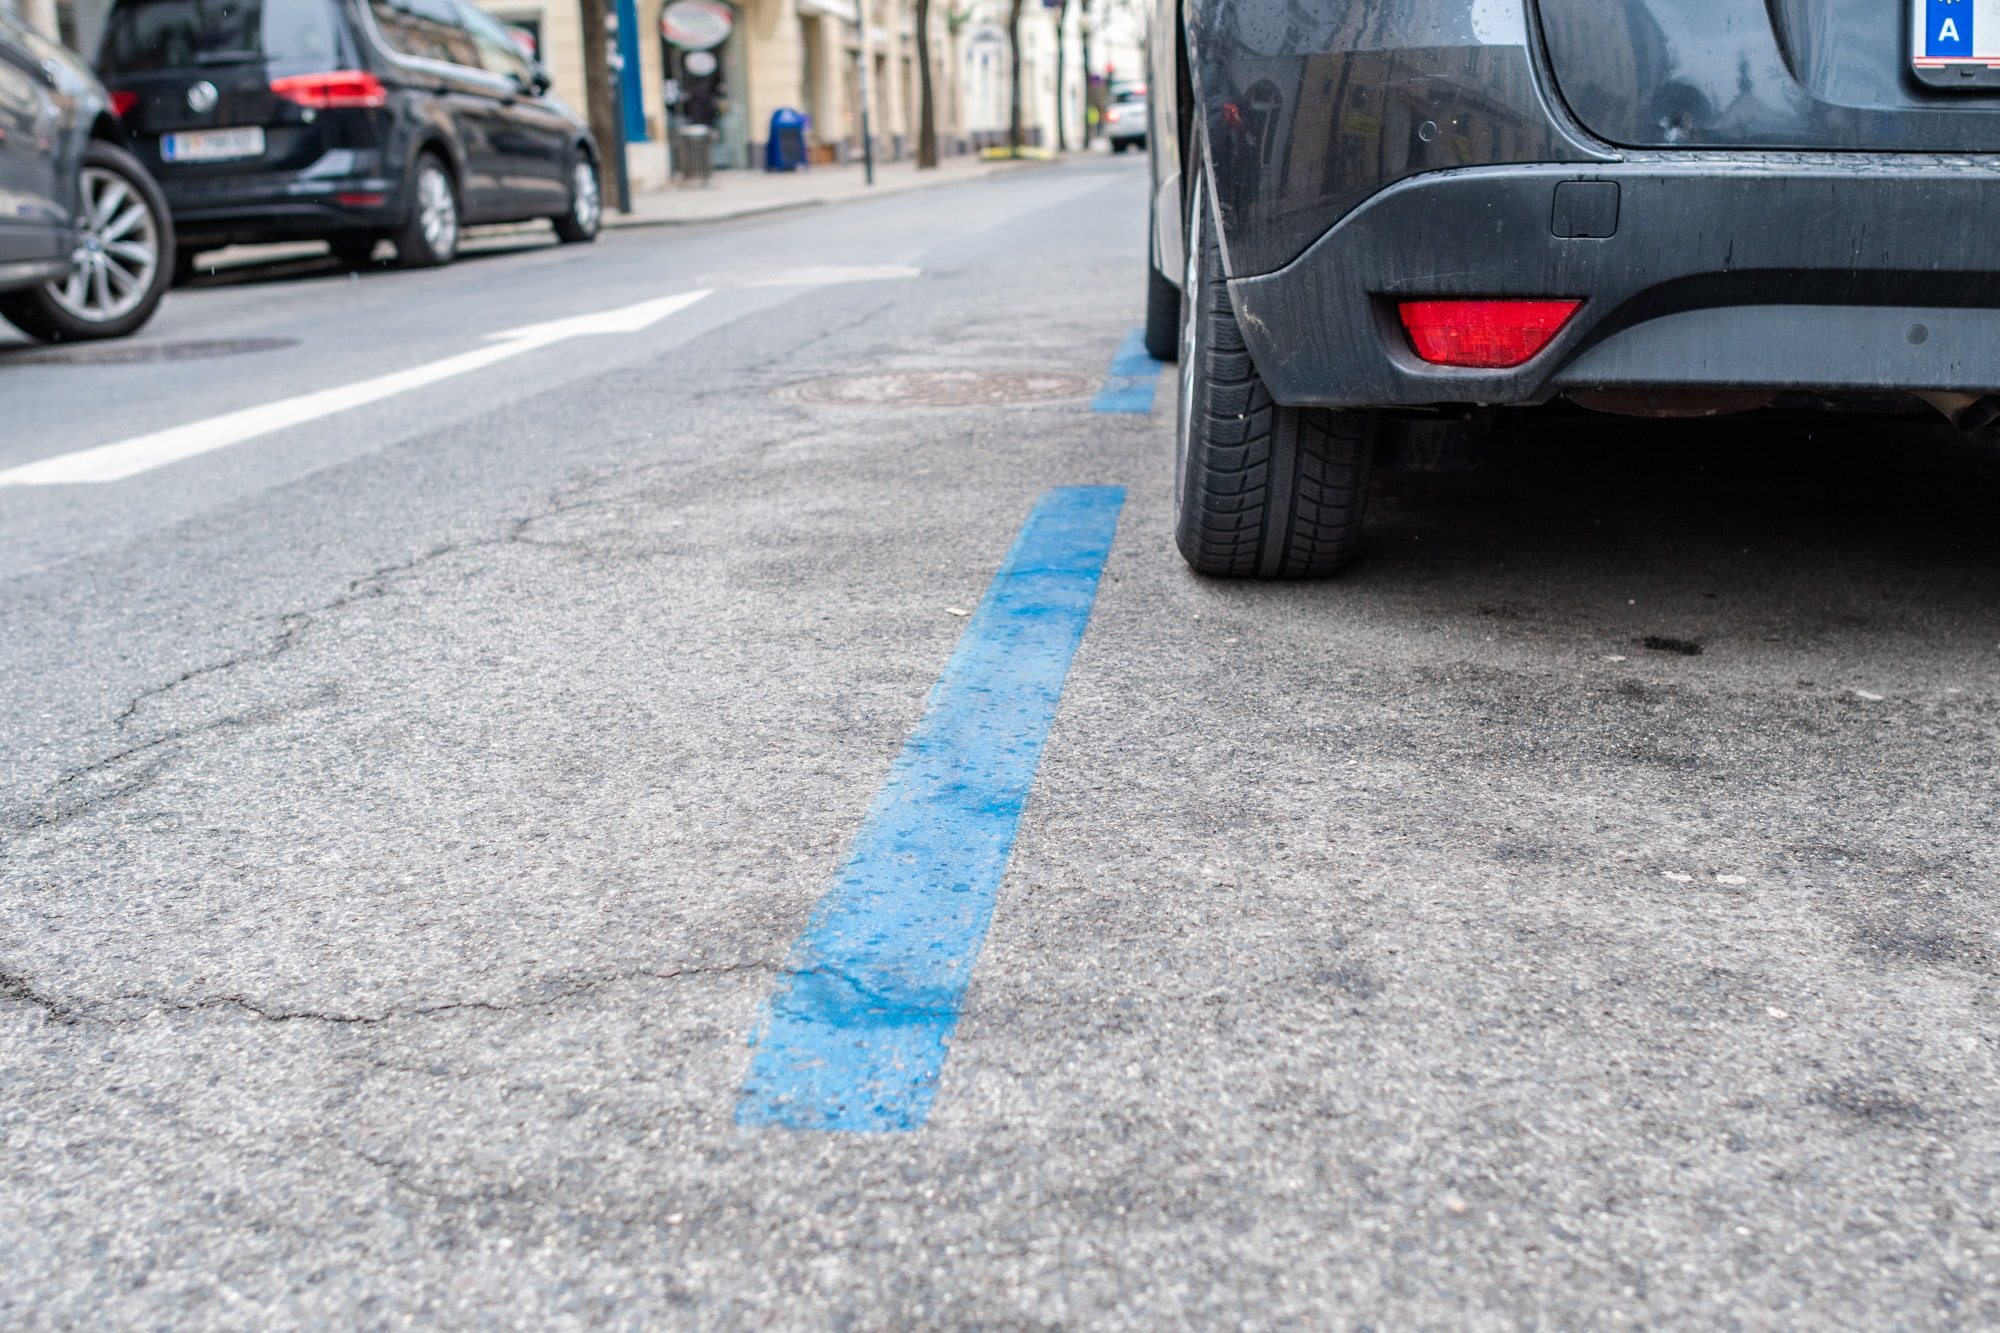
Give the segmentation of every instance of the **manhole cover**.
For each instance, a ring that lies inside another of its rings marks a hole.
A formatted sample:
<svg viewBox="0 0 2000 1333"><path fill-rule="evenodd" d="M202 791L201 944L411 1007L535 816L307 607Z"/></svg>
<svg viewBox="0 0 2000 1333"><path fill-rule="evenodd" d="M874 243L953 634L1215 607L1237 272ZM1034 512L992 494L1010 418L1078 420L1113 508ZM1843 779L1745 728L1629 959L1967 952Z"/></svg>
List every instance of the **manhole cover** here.
<svg viewBox="0 0 2000 1333"><path fill-rule="evenodd" d="M1090 393L1095 383L1087 377L1058 371L1036 370L939 370L890 372L831 377L799 384L792 392L803 401L824 405L945 407L1029 403L1078 398Z"/></svg>
<svg viewBox="0 0 2000 1333"><path fill-rule="evenodd" d="M215 358L281 349L297 345L298 338L247 338L148 343L106 341L0 350L0 365L96 365L178 361Z"/></svg>

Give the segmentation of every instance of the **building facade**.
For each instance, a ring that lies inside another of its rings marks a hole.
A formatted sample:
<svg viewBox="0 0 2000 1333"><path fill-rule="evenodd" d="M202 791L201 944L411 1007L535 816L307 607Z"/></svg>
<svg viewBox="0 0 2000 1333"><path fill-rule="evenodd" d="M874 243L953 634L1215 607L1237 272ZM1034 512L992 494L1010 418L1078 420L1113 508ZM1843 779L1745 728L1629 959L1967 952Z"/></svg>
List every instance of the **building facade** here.
<svg viewBox="0 0 2000 1333"><path fill-rule="evenodd" d="M670 144L677 129L708 120L713 164L723 169L760 167L773 112L785 107L809 116L808 145L815 162L852 160L861 154L860 61L867 60L869 123L879 161L915 155L921 96L914 0L860 0L861 16L849 0L691 0L696 5L728 14L727 37L707 49L714 72L690 76L690 47L670 40L676 6L690 0L606 0L615 9L616 51L635 79L621 73L628 169L636 189L664 183L673 168ZM929 17L934 120L941 154L974 151L1006 141L1009 118L1007 0L933 0ZM1089 83L1083 67L1084 25L1096 24L1100 44L1091 53L1098 73L1121 56L1140 74L1139 45L1108 0L1095 0L1088 14L1080 0L1072 0L1066 12L1030 2L1021 17L1024 137L1033 145L1082 144ZM580 21L575 0L482 0L491 13L536 33L559 94L580 107L584 103ZM1057 14L1063 15L1061 88L1057 88ZM699 105L691 94L705 79L714 105Z"/></svg>

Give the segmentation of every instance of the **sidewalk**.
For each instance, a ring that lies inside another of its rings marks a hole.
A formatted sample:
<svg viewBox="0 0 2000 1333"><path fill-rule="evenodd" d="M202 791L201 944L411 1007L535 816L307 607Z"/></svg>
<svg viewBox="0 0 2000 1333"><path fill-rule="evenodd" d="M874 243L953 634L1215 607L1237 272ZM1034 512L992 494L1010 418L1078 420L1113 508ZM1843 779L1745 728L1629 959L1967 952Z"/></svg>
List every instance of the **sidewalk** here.
<svg viewBox="0 0 2000 1333"><path fill-rule="evenodd" d="M971 154L943 158L936 169L918 172L912 160L877 164L873 187L864 182L864 167L858 163L816 167L792 173L772 173L759 170L716 171L705 186L672 185L632 196L633 212L624 216L607 206L603 223L606 229L715 222L796 208L906 191L1055 166L1085 154L1078 152L1041 159L987 161Z"/></svg>

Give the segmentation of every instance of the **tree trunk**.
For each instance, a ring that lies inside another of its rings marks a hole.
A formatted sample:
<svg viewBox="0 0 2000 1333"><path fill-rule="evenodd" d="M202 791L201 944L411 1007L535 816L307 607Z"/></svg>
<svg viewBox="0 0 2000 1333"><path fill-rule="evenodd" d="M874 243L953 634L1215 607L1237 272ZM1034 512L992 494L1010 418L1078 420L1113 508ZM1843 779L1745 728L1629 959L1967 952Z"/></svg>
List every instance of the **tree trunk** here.
<svg viewBox="0 0 2000 1333"><path fill-rule="evenodd" d="M580 0L587 118L600 153L607 159L618 150L620 126L616 118L623 112L614 99L608 48L607 18L605 0ZM617 179L615 171L603 172L606 185Z"/></svg>
<svg viewBox="0 0 2000 1333"><path fill-rule="evenodd" d="M1010 52L1010 106L1009 147L1011 155L1018 156L1023 145L1022 104L1022 84L1020 26L1024 0L1011 0L1008 28Z"/></svg>
<svg viewBox="0 0 2000 1333"><path fill-rule="evenodd" d="M929 27L930 0L916 0L915 17L917 59L920 67L920 101L917 158L917 169L937 168L938 158Z"/></svg>
<svg viewBox="0 0 2000 1333"><path fill-rule="evenodd" d="M1091 19L1086 0L1080 30L1084 99L1082 131L1082 145L1087 151L1092 141L1093 122L1092 113L1095 103L1090 56Z"/></svg>
<svg viewBox="0 0 2000 1333"><path fill-rule="evenodd" d="M1055 28L1056 46L1055 85L1056 91L1056 134L1058 151L1068 151L1066 130L1065 37L1066 18L1070 0L1062 0L1056 12Z"/></svg>

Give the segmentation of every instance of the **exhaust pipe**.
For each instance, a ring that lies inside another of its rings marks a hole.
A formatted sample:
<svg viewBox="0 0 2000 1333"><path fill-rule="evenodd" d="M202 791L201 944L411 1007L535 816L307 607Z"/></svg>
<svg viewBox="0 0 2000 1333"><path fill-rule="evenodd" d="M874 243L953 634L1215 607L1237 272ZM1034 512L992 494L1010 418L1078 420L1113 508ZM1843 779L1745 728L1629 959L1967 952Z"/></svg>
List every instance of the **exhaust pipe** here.
<svg viewBox="0 0 2000 1333"><path fill-rule="evenodd" d="M1941 391L1917 391L1915 395L1936 409L1961 430L1969 433L1983 431L2000 419L2000 395Z"/></svg>

